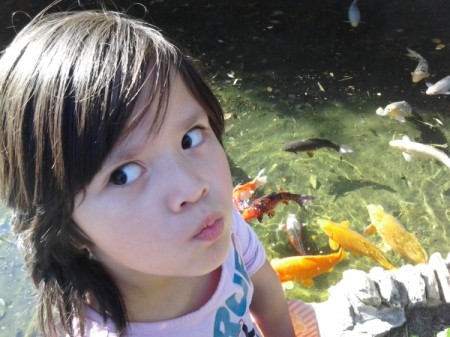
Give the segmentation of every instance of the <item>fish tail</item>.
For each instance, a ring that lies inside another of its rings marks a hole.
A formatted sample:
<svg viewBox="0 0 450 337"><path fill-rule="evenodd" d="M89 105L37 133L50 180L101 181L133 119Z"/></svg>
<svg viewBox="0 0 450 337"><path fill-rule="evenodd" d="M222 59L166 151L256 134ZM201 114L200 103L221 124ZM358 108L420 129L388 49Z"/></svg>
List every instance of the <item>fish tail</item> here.
<svg viewBox="0 0 450 337"><path fill-rule="evenodd" d="M406 48L408 52L406 55L407 56L410 58L414 59L415 60L420 60L424 58L418 53L412 50L413 49Z"/></svg>
<svg viewBox="0 0 450 337"><path fill-rule="evenodd" d="M342 154L343 153L352 153L353 151L352 149L344 145L340 145L339 147L339 151L338 152Z"/></svg>
<svg viewBox="0 0 450 337"><path fill-rule="evenodd" d="M305 209L305 205L309 202L315 199L315 197L310 195L292 195L290 199L298 204L301 208Z"/></svg>

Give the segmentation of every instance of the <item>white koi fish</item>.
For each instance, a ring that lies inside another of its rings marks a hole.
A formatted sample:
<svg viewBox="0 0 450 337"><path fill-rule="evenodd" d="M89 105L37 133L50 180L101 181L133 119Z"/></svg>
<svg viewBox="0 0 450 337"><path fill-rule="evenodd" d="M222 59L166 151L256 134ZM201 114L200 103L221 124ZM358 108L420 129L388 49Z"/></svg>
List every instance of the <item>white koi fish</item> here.
<svg viewBox="0 0 450 337"><path fill-rule="evenodd" d="M381 116L385 116L389 115L389 117L397 120L397 121L402 123L406 121L405 117L411 116L412 107L405 101L398 101L400 102L395 102L387 105L384 109L380 107L376 110L376 114Z"/></svg>
<svg viewBox="0 0 450 337"><path fill-rule="evenodd" d="M436 95L443 94L447 95L450 94L450 75L445 77L434 84L429 83L427 82L426 84L428 88L426 91L427 96L428 95Z"/></svg>
<svg viewBox="0 0 450 337"><path fill-rule="evenodd" d="M430 145L426 145L424 144L411 141L408 136L405 135L401 140L393 140L389 142L389 145L396 149L400 150L407 161L411 161L411 155L424 159L435 159L441 162L445 165L450 169L450 158L443 152Z"/></svg>
<svg viewBox="0 0 450 337"><path fill-rule="evenodd" d="M428 63L426 59L424 58L418 53L408 48L406 48L408 52L406 55L410 58L415 60L419 62L418 63L414 71L414 72L411 73L412 77L412 82L416 83L429 76Z"/></svg>
<svg viewBox="0 0 450 337"><path fill-rule="evenodd" d="M348 20L352 27L356 27L359 25L360 19L361 17L360 12L357 6L357 0L353 0L353 1L350 6L348 12Z"/></svg>

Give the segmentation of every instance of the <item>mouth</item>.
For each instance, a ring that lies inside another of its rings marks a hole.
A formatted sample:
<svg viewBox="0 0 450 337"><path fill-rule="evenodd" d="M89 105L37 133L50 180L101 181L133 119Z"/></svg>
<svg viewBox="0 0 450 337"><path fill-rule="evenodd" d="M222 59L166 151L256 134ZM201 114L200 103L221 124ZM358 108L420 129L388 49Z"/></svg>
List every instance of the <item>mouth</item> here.
<svg viewBox="0 0 450 337"><path fill-rule="evenodd" d="M197 234L194 237L194 239L202 241L216 241L222 234L224 230L224 221L223 217L213 216L208 216L202 223L201 227Z"/></svg>

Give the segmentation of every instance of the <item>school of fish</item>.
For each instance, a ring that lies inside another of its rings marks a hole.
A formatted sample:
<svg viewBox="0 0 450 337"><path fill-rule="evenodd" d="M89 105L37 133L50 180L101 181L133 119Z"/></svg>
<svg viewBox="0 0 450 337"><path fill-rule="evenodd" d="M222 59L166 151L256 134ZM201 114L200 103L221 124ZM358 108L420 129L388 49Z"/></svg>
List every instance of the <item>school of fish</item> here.
<svg viewBox="0 0 450 337"><path fill-rule="evenodd" d="M381 205L370 204L366 206L371 221L361 234L351 228L348 220L337 222L327 219L317 219L317 225L328 238L329 249L335 252L308 255L303 245L303 229L306 225L298 220L295 214L288 213L285 222L277 227L284 232L296 255L272 259L271 264L281 282L298 282L312 287L314 278L331 271L347 257L346 250L352 255L366 257L388 270L397 268L388 259L384 250L389 250L400 256L407 262L415 264L426 263L428 259L427 253L415 235L411 233L392 215L385 211ZM296 202L304 211L306 204L316 199L314 196L283 191L267 194L251 201L257 188L262 187L267 181L267 177L262 169L253 180L234 188L233 199L235 205L246 221L257 220L262 223L264 214L271 218L275 213L275 208L281 203ZM423 159L435 160L450 168L450 157L444 152L431 145L413 141L405 134L402 139L392 139L388 146L401 152L405 160L410 161L412 156ZM295 154L303 152L312 158L315 151L322 149L332 149L341 155L353 153L353 149L328 139L315 137L291 141L283 146L281 150ZM403 99L375 109L378 116L386 116L401 123L414 119L412 106ZM407 57L417 62L415 69L411 72L411 81L415 84L430 78L429 64L424 56L407 47ZM434 83L426 82L426 95L450 95L450 76L446 76ZM354 29L361 23L361 14L357 4L357 0L353 0L348 9L348 21ZM385 246L383 251L369 240L368 236L377 233Z"/></svg>

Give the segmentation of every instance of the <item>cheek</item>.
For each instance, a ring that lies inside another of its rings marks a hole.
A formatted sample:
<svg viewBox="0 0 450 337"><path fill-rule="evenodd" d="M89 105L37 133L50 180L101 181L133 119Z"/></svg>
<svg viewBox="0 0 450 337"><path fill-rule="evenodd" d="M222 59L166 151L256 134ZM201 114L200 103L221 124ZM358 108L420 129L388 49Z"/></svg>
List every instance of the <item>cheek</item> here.
<svg viewBox="0 0 450 337"><path fill-rule="evenodd" d="M229 192L230 201L231 199L233 186L232 185L231 173L229 163L227 159L226 155L222 147L220 146L214 153L215 155L212 161L215 165L215 171L216 171L215 175L218 180L221 184L225 190Z"/></svg>

